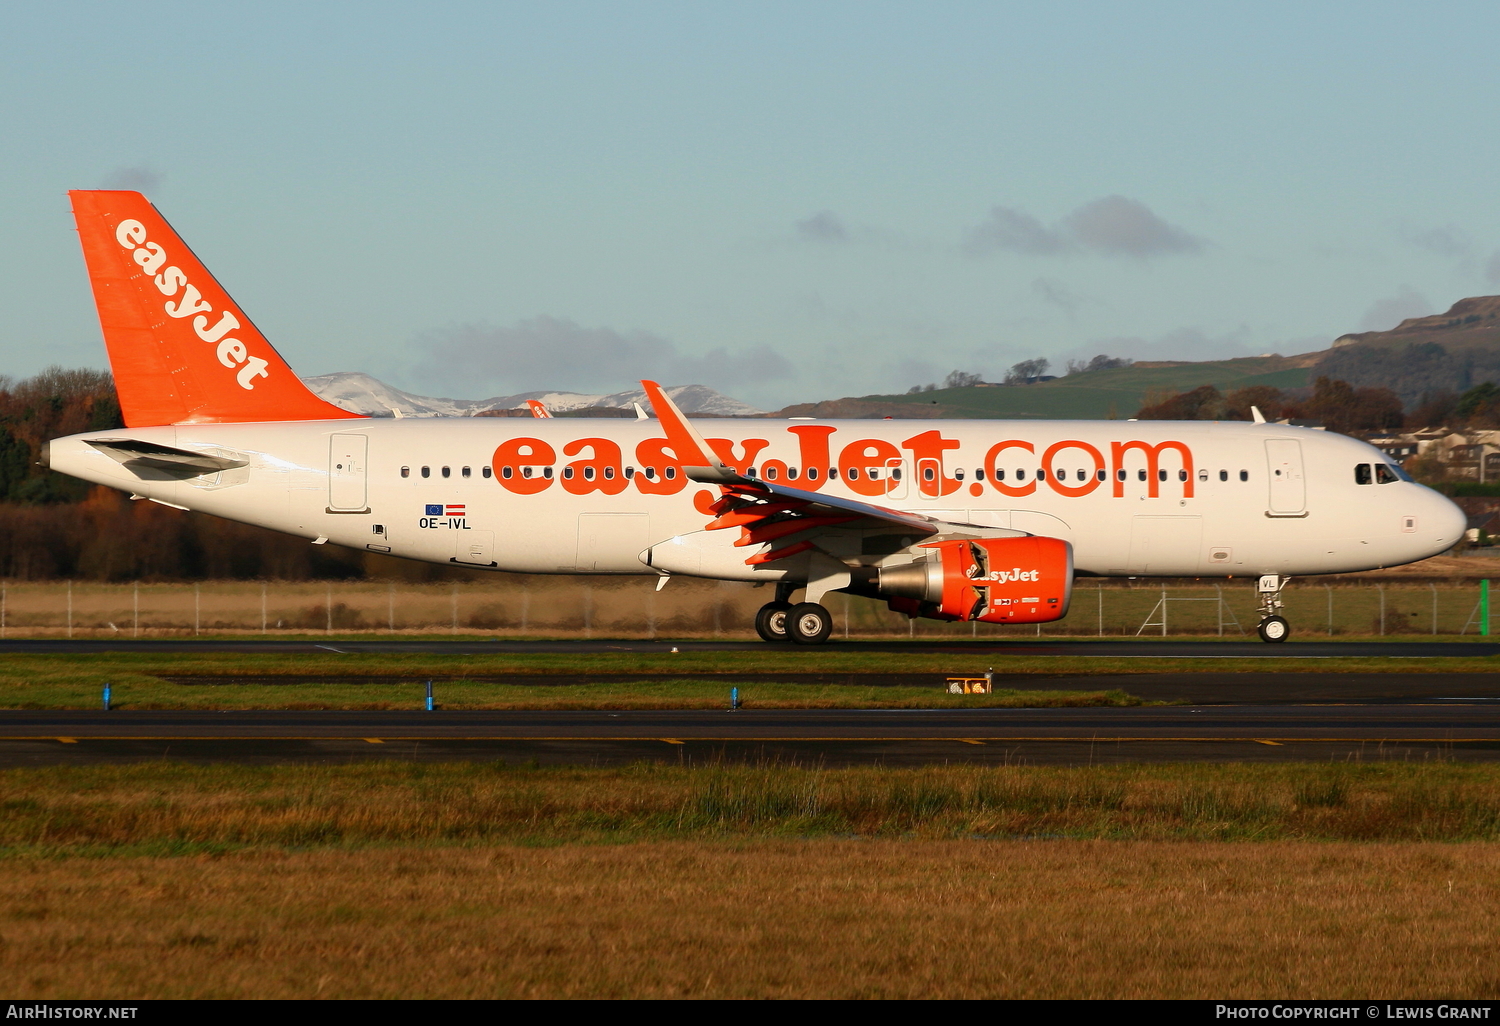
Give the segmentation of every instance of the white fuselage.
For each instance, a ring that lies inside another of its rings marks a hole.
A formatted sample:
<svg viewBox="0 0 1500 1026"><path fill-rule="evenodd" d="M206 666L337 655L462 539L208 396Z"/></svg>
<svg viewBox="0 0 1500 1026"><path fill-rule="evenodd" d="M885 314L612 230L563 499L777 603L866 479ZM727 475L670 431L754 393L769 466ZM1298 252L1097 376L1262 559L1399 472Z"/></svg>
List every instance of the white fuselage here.
<svg viewBox="0 0 1500 1026"><path fill-rule="evenodd" d="M1449 499L1410 480L1357 483L1356 466L1386 464L1381 452L1350 437L1302 428L1241 423L1090 421L807 421L714 419L695 422L716 449L728 439L727 460L786 485L934 516L939 520L1062 538L1072 543L1078 572L1106 576L1304 575L1355 571L1407 563L1445 551L1462 537L1465 516ZM719 489L691 482L661 454L662 429L656 420L475 418L467 419L382 419L134 428L61 438L50 443L50 465L61 472L158 501L300 536L414 559L525 573L654 573L640 558L650 547L699 535L713 515L702 510ZM242 468L186 479L130 466L86 443L105 437L124 437L246 461ZM701 562L702 576L752 580L783 575L773 567L753 571L731 546L733 531L718 531L711 539L722 557Z"/></svg>

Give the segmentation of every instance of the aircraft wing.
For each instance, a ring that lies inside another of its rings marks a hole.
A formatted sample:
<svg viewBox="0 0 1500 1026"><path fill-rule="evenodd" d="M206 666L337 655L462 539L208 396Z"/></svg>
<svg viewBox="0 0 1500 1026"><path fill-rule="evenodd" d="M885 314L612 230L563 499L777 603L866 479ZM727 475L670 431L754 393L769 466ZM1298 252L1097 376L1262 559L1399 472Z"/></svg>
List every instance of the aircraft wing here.
<svg viewBox="0 0 1500 1026"><path fill-rule="evenodd" d="M735 544L745 546L770 544L774 547L746 560L747 564L767 563L815 548L813 540L805 539L775 549L775 541L816 529L846 529L893 528L921 539L940 533L946 525L932 517L890 509L858 500L819 494L741 475L714 456L711 448L656 382L642 381L644 387L672 447L690 480L719 486L725 494L710 507L716 515L707 530L742 528L742 537Z"/></svg>

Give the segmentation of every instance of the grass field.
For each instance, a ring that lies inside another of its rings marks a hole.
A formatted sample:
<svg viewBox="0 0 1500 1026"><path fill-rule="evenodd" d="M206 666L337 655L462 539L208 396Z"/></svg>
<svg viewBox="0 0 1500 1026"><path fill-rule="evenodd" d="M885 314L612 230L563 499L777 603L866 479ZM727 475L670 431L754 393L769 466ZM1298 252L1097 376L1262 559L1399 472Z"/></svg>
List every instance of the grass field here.
<svg viewBox="0 0 1500 1026"><path fill-rule="evenodd" d="M494 655L354 654L128 653L13 655L0 662L0 709L99 708L103 686L109 682L115 709L376 709L420 707L427 679L434 679L437 699L444 708L711 708L725 705L733 685L749 708L935 708L989 705L1136 705L1127 691L1055 690L1052 677L1187 672L1447 673L1500 672L1500 659L1488 657L1406 658L1393 640L1390 656L1276 659L1273 667L1254 659L1031 657L986 653L870 651L854 643L819 650L755 649L743 652L498 653ZM998 671L995 695L947 695L943 677L984 674L992 666ZM846 675L846 682L813 685L744 680L759 673ZM507 676L537 679L565 675L600 682L553 687L505 682ZM859 674L913 675L912 686L873 687L859 684ZM401 679L402 683L357 683L369 677ZM628 675L633 679L610 681L611 675ZM190 679L194 684L173 683L170 678Z"/></svg>
<svg viewBox="0 0 1500 1026"><path fill-rule="evenodd" d="M541 769L468 764L247 767L162 764L1 772L0 989L21 998L107 997L1494 997L1500 990L1492 943L1500 918L1500 768L1439 764L890 769L718 768Z"/></svg>

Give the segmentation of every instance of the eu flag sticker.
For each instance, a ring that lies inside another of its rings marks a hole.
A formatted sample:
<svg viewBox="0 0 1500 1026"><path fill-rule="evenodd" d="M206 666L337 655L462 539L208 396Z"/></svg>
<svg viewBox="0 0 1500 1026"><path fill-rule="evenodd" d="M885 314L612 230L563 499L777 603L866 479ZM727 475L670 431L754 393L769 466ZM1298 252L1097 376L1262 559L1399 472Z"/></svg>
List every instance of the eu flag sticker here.
<svg viewBox="0 0 1500 1026"><path fill-rule="evenodd" d="M427 516L444 516L444 507L440 504L426 504L425 508Z"/></svg>

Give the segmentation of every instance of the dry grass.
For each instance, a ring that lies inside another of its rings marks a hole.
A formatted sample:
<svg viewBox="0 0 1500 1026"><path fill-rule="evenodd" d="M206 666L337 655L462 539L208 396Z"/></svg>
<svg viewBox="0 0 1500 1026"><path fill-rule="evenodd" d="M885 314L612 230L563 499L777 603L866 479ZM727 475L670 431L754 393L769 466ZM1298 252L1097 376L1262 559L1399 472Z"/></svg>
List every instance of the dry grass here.
<svg viewBox="0 0 1500 1026"><path fill-rule="evenodd" d="M245 849L320 846L541 844L771 836L966 837L1164 840L1305 840L1464 841L1500 838L1500 765L1406 764L1125 765L1086 768L967 766L822 768L730 765L696 768L643 764L621 768L519 767L469 762L422 764L398 762L257 766L162 763L9 769L0 773L0 855L221 854Z"/></svg>
<svg viewBox="0 0 1500 1026"><path fill-rule="evenodd" d="M863 997L1154 997L1243 998L1494 997L1500 988L1493 941L1500 919L1500 851L1491 845L1277 843L1241 846L1138 842L1029 842L803 839L736 843L668 841L610 847L264 852L214 859L31 860L9 864L0 884L0 990L23 999L95 996L116 998Z"/></svg>
<svg viewBox="0 0 1500 1026"><path fill-rule="evenodd" d="M348 582L218 581L143 584L83 582L0 582L0 637L177 637L201 635L365 635L429 636L437 632L459 636L688 638L724 636L752 640L755 611L771 597L765 589L742 583L679 578L657 593L655 576L588 577L481 574L470 580L427 584L365 580ZM1136 636L1164 593L1178 599L1225 598L1225 637L1254 636L1256 597L1252 578L1223 581L1089 579L1080 581L1067 617L1041 626L909 621L877 600L835 594L828 599L838 637L917 637L929 639ZM1474 634L1477 581L1343 578L1296 580L1283 595L1298 637ZM1197 601L1171 604L1168 634L1218 637L1221 626L1217 603ZM1481 573L1500 572L1500 559L1484 559Z"/></svg>
<svg viewBox="0 0 1500 1026"><path fill-rule="evenodd" d="M1500 766L1442 764L811 769L792 767L547 769L461 763L258 766L156 764L0 771L0 990L17 998L410 997L1495 997L1500 989L1493 944L1500 916Z"/></svg>

